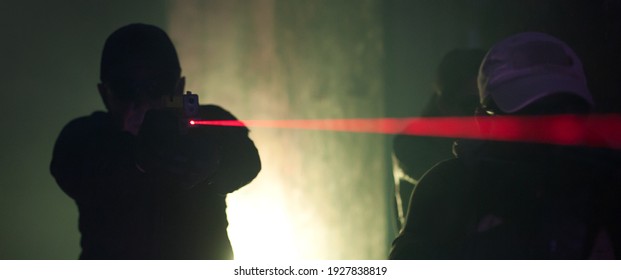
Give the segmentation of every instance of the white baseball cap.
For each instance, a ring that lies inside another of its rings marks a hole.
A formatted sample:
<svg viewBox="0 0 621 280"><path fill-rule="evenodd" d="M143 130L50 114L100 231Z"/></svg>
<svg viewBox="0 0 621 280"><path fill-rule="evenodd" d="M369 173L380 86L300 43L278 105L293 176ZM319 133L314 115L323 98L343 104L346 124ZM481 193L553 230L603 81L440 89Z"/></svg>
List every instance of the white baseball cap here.
<svg viewBox="0 0 621 280"><path fill-rule="evenodd" d="M542 98L560 92L574 94L582 98L592 106L594 102L588 88L581 61L570 47L558 39L547 34L535 32L526 32L511 36L494 45L488 52L482 62L479 70L478 81L479 95L481 104L487 98L491 98L495 102L499 109L506 113L513 113Z"/></svg>

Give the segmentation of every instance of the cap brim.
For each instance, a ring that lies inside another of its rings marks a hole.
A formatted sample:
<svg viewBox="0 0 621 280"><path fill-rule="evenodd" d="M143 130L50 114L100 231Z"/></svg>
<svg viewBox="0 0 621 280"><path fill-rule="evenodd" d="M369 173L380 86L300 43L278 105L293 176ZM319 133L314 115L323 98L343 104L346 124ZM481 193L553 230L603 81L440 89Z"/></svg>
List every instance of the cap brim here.
<svg viewBox="0 0 621 280"><path fill-rule="evenodd" d="M593 99L584 81L579 80L566 75L562 75L551 73L551 74L523 77L509 81L503 81L500 85L491 87L488 83L487 96L491 97L500 110L506 113L514 113L542 98L557 93L567 93L574 94L582 98L593 106Z"/></svg>

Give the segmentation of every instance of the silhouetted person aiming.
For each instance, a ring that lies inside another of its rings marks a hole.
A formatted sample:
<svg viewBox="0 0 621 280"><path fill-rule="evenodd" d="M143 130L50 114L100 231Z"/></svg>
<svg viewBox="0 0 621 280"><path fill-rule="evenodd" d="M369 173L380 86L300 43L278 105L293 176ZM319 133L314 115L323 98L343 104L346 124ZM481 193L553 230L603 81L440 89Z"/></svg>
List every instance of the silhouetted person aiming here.
<svg viewBox="0 0 621 280"><path fill-rule="evenodd" d="M259 155L245 127L193 127L184 129L176 109L164 108L164 98L180 97L184 91L185 78L181 76L181 70L175 48L166 33L158 27L142 24L131 24L118 29L108 37L102 53L99 92L107 110L76 119L65 126L56 142L50 171L64 192L76 201L79 212L79 229L81 233L81 259L231 259L233 255L227 232L226 195L242 187L255 178L261 167ZM218 106L210 105L199 107L199 119L235 119L233 115Z"/></svg>
<svg viewBox="0 0 621 280"><path fill-rule="evenodd" d="M478 69L486 51L475 49L456 49L447 53L442 59L436 72L436 78L434 90L420 117L427 117L472 116L478 103L477 79ZM395 181L395 200L399 230L403 227L409 203L409 198L415 186L425 172L439 162L453 157L452 150L454 139L422 136L415 136L402 134L396 136L393 140L393 174Z"/></svg>
<svg viewBox="0 0 621 280"><path fill-rule="evenodd" d="M615 193L609 189L619 165L602 157L589 148L513 142L460 140L455 148L456 158L441 162L426 173L416 187L411 199L405 227L394 242L390 258L395 259L560 259L619 258L621 252L613 250L618 238L618 222L604 217L614 217L618 213L609 213L601 205L606 193ZM490 118L500 115L525 115L584 114L590 112L593 102L580 61L574 52L564 42L543 33L527 32L506 38L492 47L481 64L478 80L480 102L477 115ZM503 130L493 124L482 128L490 133Z"/></svg>

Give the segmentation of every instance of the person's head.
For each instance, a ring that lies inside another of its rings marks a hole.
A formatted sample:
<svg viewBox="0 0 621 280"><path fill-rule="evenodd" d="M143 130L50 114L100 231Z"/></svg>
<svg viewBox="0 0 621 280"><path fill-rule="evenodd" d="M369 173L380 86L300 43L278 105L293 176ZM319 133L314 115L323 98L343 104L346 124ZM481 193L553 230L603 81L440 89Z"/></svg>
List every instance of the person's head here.
<svg viewBox="0 0 621 280"><path fill-rule="evenodd" d="M479 67L483 58L485 55L485 51L478 49L455 49L444 55L437 69L436 78L434 85L434 99L437 115L446 116L465 116L472 115L478 103L477 76Z"/></svg>
<svg viewBox="0 0 621 280"><path fill-rule="evenodd" d="M577 113L587 113L593 108L593 100L588 88L581 61L568 45L556 38L543 33L531 32L526 32L511 36L494 45L488 52L480 66L478 79L479 97L480 106L476 113L482 115L512 114L525 115L535 115Z"/></svg>
<svg viewBox="0 0 621 280"><path fill-rule="evenodd" d="M99 92L107 109L117 121L121 122L124 129L135 132L140 125L144 114L149 108L158 107L163 96L178 95L183 94L185 82L181 74L180 64L174 45L166 33L156 26L144 24L131 24L120 28L112 33L106 40L101 57Z"/></svg>

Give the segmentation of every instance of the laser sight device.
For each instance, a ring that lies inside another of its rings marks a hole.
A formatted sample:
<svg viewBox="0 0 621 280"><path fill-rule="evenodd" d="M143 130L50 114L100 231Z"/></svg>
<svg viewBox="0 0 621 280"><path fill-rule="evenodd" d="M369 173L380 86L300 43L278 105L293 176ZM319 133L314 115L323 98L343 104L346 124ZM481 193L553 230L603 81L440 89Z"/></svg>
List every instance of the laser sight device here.
<svg viewBox="0 0 621 280"><path fill-rule="evenodd" d="M187 132L187 130L191 125L191 120L198 117L199 109L199 102L198 95L194 94L190 91L188 91L183 95L179 95L163 96L163 104L165 108L169 108L174 109L179 112L180 126L181 132L183 133Z"/></svg>

